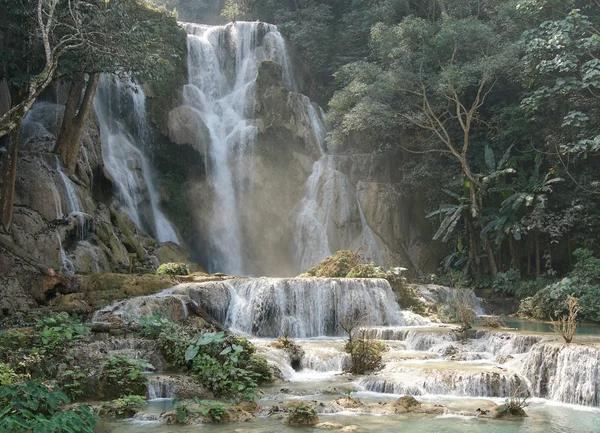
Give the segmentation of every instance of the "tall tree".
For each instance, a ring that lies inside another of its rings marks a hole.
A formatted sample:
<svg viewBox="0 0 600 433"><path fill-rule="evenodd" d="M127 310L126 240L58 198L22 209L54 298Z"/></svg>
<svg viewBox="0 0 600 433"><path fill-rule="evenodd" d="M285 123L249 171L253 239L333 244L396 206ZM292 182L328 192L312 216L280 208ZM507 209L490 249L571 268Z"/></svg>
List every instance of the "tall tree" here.
<svg viewBox="0 0 600 433"><path fill-rule="evenodd" d="M371 63L360 62L346 66L337 76L347 84L345 88L333 96L330 106L333 110L333 120L339 124L331 140L340 142L352 131L370 129L373 124L380 125L389 137L399 133L402 128L416 128L425 134L420 151L446 153L458 164L465 179L464 186L469 196L469 206L459 208L469 213L465 217L471 240L471 259L474 263L479 257L477 236L482 227L485 190L482 175L473 170L471 140L475 127L486 127L485 119L480 116L489 96L499 79L511 72L511 67L517 63L517 50L512 42L506 40L490 23L474 17L454 18L446 14L438 22L411 16L395 26L376 25L373 29L371 42L377 62ZM486 233L482 233L482 242L492 275L498 272L493 250Z"/></svg>

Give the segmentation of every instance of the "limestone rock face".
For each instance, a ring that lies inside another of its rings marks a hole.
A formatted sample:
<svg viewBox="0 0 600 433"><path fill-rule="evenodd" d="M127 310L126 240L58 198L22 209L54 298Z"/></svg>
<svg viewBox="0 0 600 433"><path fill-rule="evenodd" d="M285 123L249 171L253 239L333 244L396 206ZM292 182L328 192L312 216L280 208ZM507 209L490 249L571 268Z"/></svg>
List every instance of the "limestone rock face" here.
<svg viewBox="0 0 600 433"><path fill-rule="evenodd" d="M151 271L159 264L153 253L156 242L128 218L115 210L116 193L112 179L107 176L103 160L98 120L92 114L87 122L76 168L72 173L62 166L58 157L53 152L64 109L64 105L41 102L33 107L24 123L19 151L13 224L9 234L0 234L0 286L2 293L11 295L0 297L0 315L41 305L51 305L57 308L84 309L84 303L90 300L64 296L73 293L74 280L68 276L76 272L82 274L117 272L129 272L131 260L135 271ZM134 162L132 169L133 176L140 167Z"/></svg>
<svg viewBox="0 0 600 433"><path fill-rule="evenodd" d="M210 133L207 127L200 111L192 107L186 106L179 106L169 112L168 121L168 137L172 142L180 145L185 144L193 146L199 152L205 156L207 147L210 143Z"/></svg>

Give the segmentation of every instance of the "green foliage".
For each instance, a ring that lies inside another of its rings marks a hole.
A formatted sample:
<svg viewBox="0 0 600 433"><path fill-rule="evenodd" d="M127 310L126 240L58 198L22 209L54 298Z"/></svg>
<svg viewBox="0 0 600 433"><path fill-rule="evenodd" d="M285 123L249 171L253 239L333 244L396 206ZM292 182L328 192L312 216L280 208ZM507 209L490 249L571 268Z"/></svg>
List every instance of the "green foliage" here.
<svg viewBox="0 0 600 433"><path fill-rule="evenodd" d="M264 362L254 355L254 348L246 340L233 337L225 337L224 332L206 332L192 340L185 353L185 360L192 363L192 370L198 377L201 383L209 389L216 397L234 397L246 400L251 400L255 398L257 392L258 384L265 381L266 372Z"/></svg>
<svg viewBox="0 0 600 433"><path fill-rule="evenodd" d="M462 328L466 330L471 328L477 317L476 309L478 307L475 295L471 289L453 289L446 297L443 304L439 310L439 314L442 319L447 322L460 324Z"/></svg>
<svg viewBox="0 0 600 433"><path fill-rule="evenodd" d="M23 380L23 376L16 373L9 364L4 363L0 361L0 386L10 386L14 384Z"/></svg>
<svg viewBox="0 0 600 433"><path fill-rule="evenodd" d="M60 373L57 379L61 388L72 400L76 399L82 395L85 382L89 375L89 372L84 371L80 366L74 366L73 368L64 371Z"/></svg>
<svg viewBox="0 0 600 433"><path fill-rule="evenodd" d="M147 378L143 373L144 371L153 370L154 368L151 364L144 360L133 359L125 355L119 355L115 356L107 356L103 366L101 378L102 382L105 386L104 393L105 396L135 395L145 395L147 390Z"/></svg>
<svg viewBox="0 0 600 433"><path fill-rule="evenodd" d="M235 22L240 14L241 16L241 12L240 5L234 0L227 0L223 9L221 12L221 16L225 17L230 21Z"/></svg>
<svg viewBox="0 0 600 433"><path fill-rule="evenodd" d="M312 425L318 423L318 418L315 411L314 407L310 403L299 401L301 402L296 402L286 403L286 408L288 409L289 413L288 417L283 421L287 424L296 425Z"/></svg>
<svg viewBox="0 0 600 433"><path fill-rule="evenodd" d="M492 288L497 292L509 296L513 296L519 292L520 282L521 277L519 271L515 269L511 269L506 272L499 272L495 277L492 284Z"/></svg>
<svg viewBox="0 0 600 433"><path fill-rule="evenodd" d="M370 264L359 264L351 269L349 273L346 276L346 278L385 278L386 274L381 267Z"/></svg>
<svg viewBox="0 0 600 433"><path fill-rule="evenodd" d="M222 330L221 332L206 332L193 340L194 341L190 344L185 353L185 360L190 361L194 360L202 347L213 344L217 344L221 343L225 341L225 334ZM242 351L242 348L236 345L236 349L235 353L238 353ZM227 353L231 353L231 347L229 347L229 352Z"/></svg>
<svg viewBox="0 0 600 433"><path fill-rule="evenodd" d="M376 371L382 367L382 353L386 347L383 343L362 336L359 338L349 338L345 345L345 350L351 357L350 373L360 375L370 373Z"/></svg>
<svg viewBox="0 0 600 433"><path fill-rule="evenodd" d="M142 328L137 332L142 336L151 339L157 339L160 335L167 327L172 325L169 320L160 313L156 312L153 316L149 317L140 317L137 322Z"/></svg>
<svg viewBox="0 0 600 433"><path fill-rule="evenodd" d="M559 318L567 313L567 303L570 296L578 297L581 309L578 318L583 320L600 321L600 260L594 256L592 251L585 249L577 249L573 254L577 261L571 273L560 281L549 284L532 296L523 300L520 306L520 313L542 320Z"/></svg>
<svg viewBox="0 0 600 433"><path fill-rule="evenodd" d="M93 433L96 419L88 406L82 405L75 408L66 410L62 406L69 403L67 396L58 390L54 390L52 386L46 385L30 380L10 386L0 386L0 432L4 433L15 432L38 432Z"/></svg>
<svg viewBox="0 0 600 433"><path fill-rule="evenodd" d="M142 397L138 395L129 395L107 402L102 403L99 408L99 415L108 416L115 418L129 418L133 416L141 410L147 407L147 401Z"/></svg>
<svg viewBox="0 0 600 433"><path fill-rule="evenodd" d="M194 399L199 406L198 413L204 417L207 421L219 423L218 422L223 422L229 413L229 410L226 406L219 402L209 401L203 401L195 397Z"/></svg>
<svg viewBox="0 0 600 433"><path fill-rule="evenodd" d="M166 263L161 265L156 271L157 275L189 275L189 269L186 263Z"/></svg>
<svg viewBox="0 0 600 433"><path fill-rule="evenodd" d="M40 349L41 353L54 353L63 351L70 345L77 341L85 339L89 333L89 327L86 326L75 320L66 312L51 314L36 319L36 330L41 336Z"/></svg>
<svg viewBox="0 0 600 433"><path fill-rule="evenodd" d="M361 260L358 254L349 250L340 250L324 260L320 263L307 271L306 274L314 277L337 278L343 278L347 276L353 268L359 265Z"/></svg>
<svg viewBox="0 0 600 433"><path fill-rule="evenodd" d="M165 357L170 366L179 368L188 366L185 357L186 350L191 343L192 337L179 326L174 324L172 324L165 328L160 334L157 341L162 355Z"/></svg>

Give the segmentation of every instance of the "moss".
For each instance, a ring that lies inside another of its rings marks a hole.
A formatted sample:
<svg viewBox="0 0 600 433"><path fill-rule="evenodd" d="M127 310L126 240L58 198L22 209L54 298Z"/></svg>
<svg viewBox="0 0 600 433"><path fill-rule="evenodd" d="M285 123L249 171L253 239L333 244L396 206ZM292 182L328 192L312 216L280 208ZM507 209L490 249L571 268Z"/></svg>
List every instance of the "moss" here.
<svg viewBox="0 0 600 433"><path fill-rule="evenodd" d="M359 264L351 269L351 271L347 274L346 278L385 278L386 274L380 269L382 268L377 267L372 264Z"/></svg>
<svg viewBox="0 0 600 433"><path fill-rule="evenodd" d="M314 277L335 278L343 278L347 276L352 269L359 265L360 261L360 256L355 252L348 250L340 250L317 265L306 272L306 275Z"/></svg>
<svg viewBox="0 0 600 433"><path fill-rule="evenodd" d="M423 302L415 289L405 282L404 278L394 274L388 274L386 277L395 295L396 300L402 309L408 309L418 314L424 314L426 310L426 306Z"/></svg>
<svg viewBox="0 0 600 433"><path fill-rule="evenodd" d="M189 271L188 267L186 263L164 263L157 269L156 274L159 275L188 275Z"/></svg>
<svg viewBox="0 0 600 433"><path fill-rule="evenodd" d="M122 242L129 252L136 253L138 260L144 260L147 258L147 254L143 246L134 234L135 224L127 217L118 213L116 210L111 210L111 220L114 226L118 229L122 236Z"/></svg>
<svg viewBox="0 0 600 433"><path fill-rule="evenodd" d="M154 294L160 291L173 286L170 276L166 275L139 275L117 274L92 274L78 277L80 289L84 294L87 301L92 305L98 307L120 299L135 296L141 296Z"/></svg>

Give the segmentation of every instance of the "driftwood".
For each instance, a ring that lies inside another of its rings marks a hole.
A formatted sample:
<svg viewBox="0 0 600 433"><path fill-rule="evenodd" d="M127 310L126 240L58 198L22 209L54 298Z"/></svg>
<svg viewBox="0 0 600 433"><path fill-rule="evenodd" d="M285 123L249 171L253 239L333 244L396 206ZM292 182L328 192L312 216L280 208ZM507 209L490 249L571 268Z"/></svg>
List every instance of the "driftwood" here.
<svg viewBox="0 0 600 433"><path fill-rule="evenodd" d="M206 321L209 324L215 328L219 331L226 331L225 327L217 321L200 306L196 303L192 301L187 304L188 310L195 315L200 317Z"/></svg>

